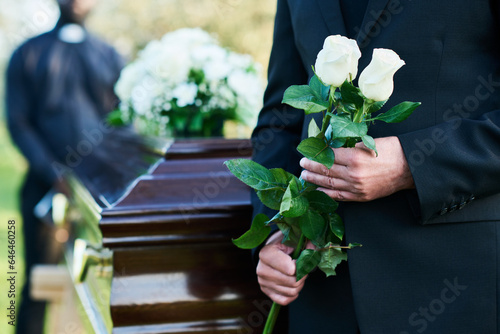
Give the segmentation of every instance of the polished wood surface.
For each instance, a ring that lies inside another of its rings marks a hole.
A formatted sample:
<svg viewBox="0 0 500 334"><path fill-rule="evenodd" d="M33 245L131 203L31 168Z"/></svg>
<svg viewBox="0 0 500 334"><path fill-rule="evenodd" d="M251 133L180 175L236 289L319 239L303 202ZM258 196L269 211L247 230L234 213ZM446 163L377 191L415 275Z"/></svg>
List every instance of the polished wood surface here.
<svg viewBox="0 0 500 334"><path fill-rule="evenodd" d="M124 185L120 195L114 190L112 203L88 185L90 197L95 200L80 201L80 206L88 206L92 212L98 212L99 220L97 225L101 234L100 246L113 251L113 276L110 290L109 311L113 324L112 333L260 333L271 304L259 290L250 253L236 248L230 240L247 230L251 221L250 190L226 170L223 161L233 158L250 158L251 146L249 140L233 140L211 139L176 142L170 146L163 158L153 163L147 172Z"/></svg>

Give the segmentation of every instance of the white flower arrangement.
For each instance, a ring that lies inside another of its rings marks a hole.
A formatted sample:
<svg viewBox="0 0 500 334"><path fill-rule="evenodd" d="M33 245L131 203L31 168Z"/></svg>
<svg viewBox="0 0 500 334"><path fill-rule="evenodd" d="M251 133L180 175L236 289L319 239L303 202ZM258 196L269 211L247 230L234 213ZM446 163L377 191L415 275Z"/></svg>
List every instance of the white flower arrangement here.
<svg viewBox="0 0 500 334"><path fill-rule="evenodd" d="M253 60L251 56L232 52L220 46L213 36L199 28L186 28L165 34L161 40L151 41L139 54L137 59L124 68L115 87L115 92L121 101L119 110L112 116L112 120L118 119L125 124L134 123L139 132L160 136L208 136L221 135L223 120L233 120L251 127L255 125L257 115L261 108L264 87L260 74L260 65Z"/></svg>

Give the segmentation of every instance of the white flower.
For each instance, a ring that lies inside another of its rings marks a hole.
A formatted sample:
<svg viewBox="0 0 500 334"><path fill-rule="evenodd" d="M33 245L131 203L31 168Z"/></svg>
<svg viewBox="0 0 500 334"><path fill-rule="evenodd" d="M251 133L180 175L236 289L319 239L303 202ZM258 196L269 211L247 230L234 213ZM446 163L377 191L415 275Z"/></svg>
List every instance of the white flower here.
<svg viewBox="0 0 500 334"><path fill-rule="evenodd" d="M155 132L155 134L165 133L165 127L171 127L179 110L188 106L196 106L201 112L208 113L216 111L235 119L234 112L238 121L243 121L247 124L252 124L261 108L263 89L259 74L259 66L250 56L237 54L219 46L215 37L199 28L192 29L186 28L166 34L160 41L152 41L138 54L138 58L124 69L115 87L115 91L121 101L120 109L123 114L129 113L138 128ZM162 111L169 111L169 117L162 116Z"/></svg>
<svg viewBox="0 0 500 334"><path fill-rule="evenodd" d="M120 77L115 87L115 92L122 102L131 99L132 91L137 82L144 76L146 70L142 63L138 62L133 62L123 69L120 75Z"/></svg>
<svg viewBox="0 0 500 334"><path fill-rule="evenodd" d="M372 60L368 66L364 70L361 74L359 80L359 87L364 96L375 101L386 101L392 94L394 87L393 77L397 70L401 68L406 63L400 59L399 55L392 50L386 49L374 49Z"/></svg>
<svg viewBox="0 0 500 334"><path fill-rule="evenodd" d="M172 93L173 97L177 99L177 106L182 108L183 107L194 104L198 92L198 88L196 84L192 83L183 83L175 88Z"/></svg>
<svg viewBox="0 0 500 334"><path fill-rule="evenodd" d="M156 61L151 60L149 63L149 68L153 75L164 80L168 80L171 85L179 84L187 80L191 66L189 54L186 50L175 45L165 48L164 48L160 54L156 56Z"/></svg>
<svg viewBox="0 0 500 334"><path fill-rule="evenodd" d="M358 61L361 56L361 53L355 40L349 39L343 36L337 35L329 36L325 39L323 49L318 53L315 65L315 69L316 73L325 84L336 87L340 87L344 82L345 80L356 77L358 69Z"/></svg>
<svg viewBox="0 0 500 334"><path fill-rule="evenodd" d="M239 110L238 116L245 124L253 125L256 123L257 115L256 111L260 110L262 107L262 97L263 85L260 79L257 75L243 71L234 71L228 79L229 86L235 93L237 97L238 108Z"/></svg>
<svg viewBox="0 0 500 334"><path fill-rule="evenodd" d="M216 61L214 62L207 62L203 67L203 71L205 75L206 80L211 81L216 81L221 80L227 77L231 71L232 69L231 67L227 62L223 61Z"/></svg>

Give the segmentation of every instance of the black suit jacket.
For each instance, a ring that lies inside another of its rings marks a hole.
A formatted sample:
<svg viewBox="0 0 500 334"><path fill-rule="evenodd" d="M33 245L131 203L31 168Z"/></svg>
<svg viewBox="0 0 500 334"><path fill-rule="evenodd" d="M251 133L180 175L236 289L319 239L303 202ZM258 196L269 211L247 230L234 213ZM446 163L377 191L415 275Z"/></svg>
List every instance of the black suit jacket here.
<svg viewBox="0 0 500 334"><path fill-rule="evenodd" d="M377 123L369 129L373 137L398 136L410 166L416 187L414 191L404 191L368 203L343 203L341 209L345 224L347 242L360 242L364 247L349 251L349 270L355 319L362 333L500 333L498 322L499 281L500 165L500 24L499 0L419 0L370 0L357 39L363 55L360 61L360 71L370 62L373 48L389 48L395 50L407 64L395 75L395 90L387 107L406 100L422 102L422 106L405 122L398 124ZM275 26L274 41L269 70L269 83L265 96L265 104L253 135L256 161L268 167L282 167L296 174L300 174L296 146L306 135L309 118L304 118L304 112L280 104L284 90L290 85L305 84L313 74L311 68L326 36L347 33L337 0L279 0ZM326 299L322 289L346 283L336 276L316 290L316 304L304 302L305 307L328 308L336 300ZM315 329L315 333L334 333L335 325L328 321L336 317L332 314L323 324ZM268 211L254 198L255 213ZM305 318L298 332L307 332L308 324ZM356 333L352 325L344 333ZM301 305L301 296L295 303Z"/></svg>

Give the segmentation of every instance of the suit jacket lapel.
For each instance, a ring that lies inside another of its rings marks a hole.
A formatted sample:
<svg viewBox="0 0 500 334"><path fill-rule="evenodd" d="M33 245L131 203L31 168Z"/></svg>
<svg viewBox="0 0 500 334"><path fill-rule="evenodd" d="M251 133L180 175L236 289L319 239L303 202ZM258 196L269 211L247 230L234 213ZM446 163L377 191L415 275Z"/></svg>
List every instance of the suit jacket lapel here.
<svg viewBox="0 0 500 334"><path fill-rule="evenodd" d="M368 40L367 40L373 27L374 27L390 0L370 0L367 7L360 30L357 33L356 39L360 47L363 47Z"/></svg>
<svg viewBox="0 0 500 334"><path fill-rule="evenodd" d="M330 33L331 34L335 34L346 35L346 29L344 20L342 16L339 0L316 0L321 10L322 15Z"/></svg>
<svg viewBox="0 0 500 334"><path fill-rule="evenodd" d="M339 0L316 0L320 8L325 22L331 34L337 34L346 35L346 29L344 20L342 16ZM362 24L357 34L356 40L361 47L364 44L371 30L378 20L390 0L370 0L365 13Z"/></svg>

